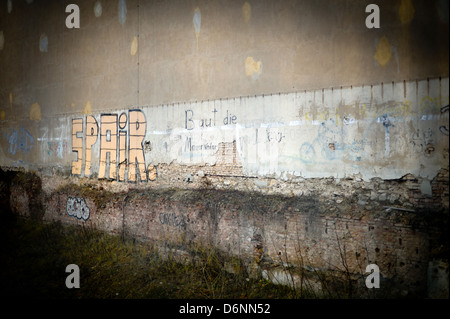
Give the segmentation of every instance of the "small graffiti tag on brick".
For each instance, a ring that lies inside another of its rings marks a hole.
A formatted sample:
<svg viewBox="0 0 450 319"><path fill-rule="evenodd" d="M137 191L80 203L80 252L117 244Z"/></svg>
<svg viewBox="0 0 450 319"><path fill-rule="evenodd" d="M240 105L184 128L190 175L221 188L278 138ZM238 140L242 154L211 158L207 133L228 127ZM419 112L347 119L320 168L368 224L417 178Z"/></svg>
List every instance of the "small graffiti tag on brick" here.
<svg viewBox="0 0 450 319"><path fill-rule="evenodd" d="M90 216L90 211L84 199L84 198L73 197L69 197L67 200L67 204L66 206L67 212L69 216L75 217L78 219L88 220Z"/></svg>

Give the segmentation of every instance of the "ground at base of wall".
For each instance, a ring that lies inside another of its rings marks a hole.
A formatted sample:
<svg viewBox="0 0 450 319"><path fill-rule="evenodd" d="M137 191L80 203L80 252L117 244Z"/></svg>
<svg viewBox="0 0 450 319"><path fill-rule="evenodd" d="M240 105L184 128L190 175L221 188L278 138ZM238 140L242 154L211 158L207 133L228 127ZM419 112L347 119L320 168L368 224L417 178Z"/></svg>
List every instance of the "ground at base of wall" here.
<svg viewBox="0 0 450 319"><path fill-rule="evenodd" d="M153 246L129 240L84 227L64 225L60 223L45 223L10 215L3 214L0 233L3 244L0 249L1 262L0 267L0 295L10 297L82 299L87 298L111 299L145 298L194 299L213 298L217 299L230 298L302 298L301 294L287 286L276 285L262 278L256 279L250 278L243 268L232 273L224 271L225 258L213 250L197 249L195 263L183 263L175 255L163 257ZM77 264L80 269L80 289L68 289L65 281L69 275L65 268L70 264ZM233 260L235 266L237 261Z"/></svg>

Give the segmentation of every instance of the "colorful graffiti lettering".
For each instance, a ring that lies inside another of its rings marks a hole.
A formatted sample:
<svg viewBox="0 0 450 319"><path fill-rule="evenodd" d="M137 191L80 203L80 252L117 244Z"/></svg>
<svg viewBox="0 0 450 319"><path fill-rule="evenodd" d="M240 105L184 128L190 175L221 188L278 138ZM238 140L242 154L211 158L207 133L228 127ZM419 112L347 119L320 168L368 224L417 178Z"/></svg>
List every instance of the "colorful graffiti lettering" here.
<svg viewBox="0 0 450 319"><path fill-rule="evenodd" d="M101 114L100 119L100 128L95 117L90 115L85 118L77 118L72 120L72 151L77 154L76 160L72 162L72 175L81 175L83 162L85 163L84 176L91 176L92 156L92 148L100 139L100 151L98 179L116 179L120 181L125 181L126 176L129 182L135 182L139 179L142 181L148 181L148 176L145 162L144 145L144 139L146 132L146 119L144 113L140 110L129 110L128 113L122 113L119 118L117 114ZM83 140L85 147L85 158L83 159ZM125 173L128 168L128 175Z"/></svg>

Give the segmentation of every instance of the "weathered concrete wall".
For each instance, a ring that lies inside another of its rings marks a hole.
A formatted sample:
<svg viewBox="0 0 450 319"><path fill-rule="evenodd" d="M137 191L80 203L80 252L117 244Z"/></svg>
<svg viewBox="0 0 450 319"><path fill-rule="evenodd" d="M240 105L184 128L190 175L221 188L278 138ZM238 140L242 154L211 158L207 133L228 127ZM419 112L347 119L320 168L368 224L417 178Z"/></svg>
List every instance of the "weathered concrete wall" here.
<svg viewBox="0 0 450 319"><path fill-rule="evenodd" d="M99 114L59 116L37 122L4 121L2 127L2 166L22 166L32 169L43 169L50 173L57 169L73 175L130 182L179 178L185 179L189 175L179 176L179 170L163 169L165 165L190 168L193 174L225 175L239 177L267 177L294 182L304 178L322 178L399 179L408 174L423 178L423 194L432 195L430 183L441 169L448 169L448 118L449 90L448 78L334 89L174 104L134 109L121 109Z"/></svg>
<svg viewBox="0 0 450 319"><path fill-rule="evenodd" d="M395 179L411 174L424 180L423 191L430 196L430 183L441 169L448 169L448 9L448 2L380 1L381 26L378 30L365 27L367 2L331 1L261 1L193 2L120 0L116 1L78 1L80 12L80 29L70 29L65 26L65 1L15 2L7 0L0 7L0 28L2 44L0 50L0 166L39 170L61 170L68 174L132 181L179 178L179 170L191 171L185 176L199 174L273 178L296 181L300 178L370 178ZM165 169L166 165L172 166L173 175Z"/></svg>
<svg viewBox="0 0 450 319"><path fill-rule="evenodd" d="M297 1L293 0L223 1L157 1L133 0L23 1L1 0L0 5L0 110L6 120L29 118L32 104L39 104L42 118L51 118L57 114L107 111L113 108L127 109L137 106L152 106L170 103L223 99L242 96L292 92L344 86L358 86L449 76L449 47L448 2L443 0L429 1L400 0L396 1L377 1L381 16L380 29L366 29L366 5L374 1ZM80 29L68 29L65 25L67 14L64 8L70 3L77 3L80 9Z"/></svg>

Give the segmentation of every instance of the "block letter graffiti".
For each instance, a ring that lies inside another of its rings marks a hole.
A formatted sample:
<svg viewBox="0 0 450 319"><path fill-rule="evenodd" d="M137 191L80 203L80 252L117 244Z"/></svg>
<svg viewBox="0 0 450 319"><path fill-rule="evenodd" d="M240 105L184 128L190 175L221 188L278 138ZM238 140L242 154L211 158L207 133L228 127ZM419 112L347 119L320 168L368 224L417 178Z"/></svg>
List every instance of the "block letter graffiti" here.
<svg viewBox="0 0 450 319"><path fill-rule="evenodd" d="M77 153L77 160L72 162L72 174L75 175L80 175L81 173L82 161L82 151L83 147L82 136L79 135L84 133L83 132L83 119L79 118L72 120L72 151Z"/></svg>
<svg viewBox="0 0 450 319"><path fill-rule="evenodd" d="M144 115L142 111L138 110L131 110L129 114L129 174L128 181L137 181L136 172L136 165L140 174L141 180L147 180L145 161L143 147L143 141L145 136L146 130L146 120Z"/></svg>
<svg viewBox="0 0 450 319"><path fill-rule="evenodd" d="M102 115L101 118L100 148L100 164L98 178L109 178L116 179L117 148L117 115L114 114L110 115ZM109 170L108 175L105 174L108 161L108 155L109 157Z"/></svg>
<svg viewBox="0 0 450 319"><path fill-rule="evenodd" d="M98 125L96 120L93 116L89 115L86 119L86 155L85 176L89 176L90 174L91 162L91 150L93 145L97 142L98 136Z"/></svg>
<svg viewBox="0 0 450 319"><path fill-rule="evenodd" d="M120 114L119 122L119 126L121 130L119 133L119 173L118 180L120 181L124 181L125 179L125 170L127 166L126 152L127 148L127 132L123 130L126 126L127 122L127 117L125 113Z"/></svg>
<svg viewBox="0 0 450 319"><path fill-rule="evenodd" d="M128 179L129 182L144 181L148 181L148 173L145 161L144 144L144 140L147 128L145 114L140 110L131 110L120 114L101 114L99 121L94 116L90 115L86 116L85 120L81 118L76 118L72 120L72 151L77 153L77 158L72 163L72 175L79 175L90 176L92 173L92 166L93 148L95 144L99 145L99 154L98 179L115 179L119 181L124 181ZM152 174L154 180L155 174ZM96 144L99 139L100 143ZM14 137L14 141L18 138ZM83 162L85 165L83 169Z"/></svg>

